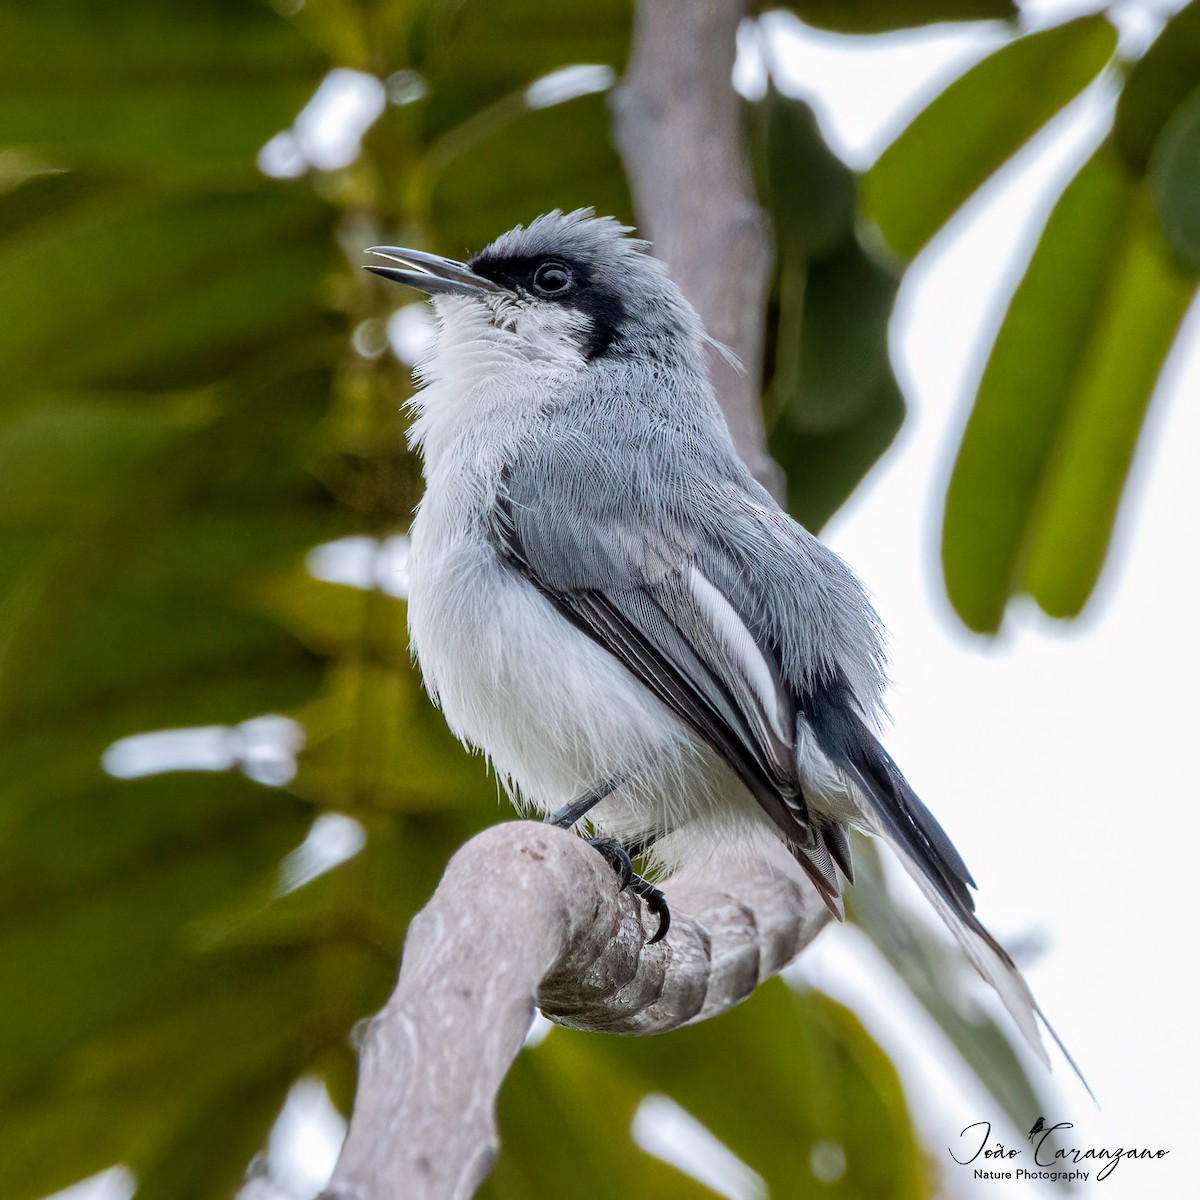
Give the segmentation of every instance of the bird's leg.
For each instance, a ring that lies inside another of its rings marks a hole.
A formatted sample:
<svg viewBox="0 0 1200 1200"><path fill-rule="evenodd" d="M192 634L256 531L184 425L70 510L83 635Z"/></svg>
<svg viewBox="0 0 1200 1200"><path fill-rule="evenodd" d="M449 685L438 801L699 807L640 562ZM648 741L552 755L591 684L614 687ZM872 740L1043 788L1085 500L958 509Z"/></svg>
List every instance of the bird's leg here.
<svg viewBox="0 0 1200 1200"><path fill-rule="evenodd" d="M546 818L545 822L566 830L571 829L600 802L620 786L621 779L604 781ZM610 837L593 837L586 839L610 864L620 880L620 890L624 890L636 878L628 850L619 842Z"/></svg>
<svg viewBox="0 0 1200 1200"><path fill-rule="evenodd" d="M606 781L594 788L590 789L577 799L567 804L545 819L547 823L563 829L570 829L599 803L614 791L624 781L618 779Z"/></svg>
<svg viewBox="0 0 1200 1200"><path fill-rule="evenodd" d="M634 872L631 859L641 856L652 844L656 835L650 834L625 844L608 837L587 838L589 844L608 861L620 880L619 891L629 888L644 901L648 910L659 918L659 928L647 944L654 944L665 936L670 926L670 914L666 899L661 890ZM546 822L563 829L570 829L600 802L618 788L623 780L608 780L566 805L547 818Z"/></svg>
<svg viewBox="0 0 1200 1200"><path fill-rule="evenodd" d="M546 818L546 822L563 829L571 829L600 802L615 791L623 780L616 779L604 781ZM617 840L607 837L593 837L587 839L590 845L608 861L620 880L620 890L624 890L637 877L634 872L629 851Z"/></svg>

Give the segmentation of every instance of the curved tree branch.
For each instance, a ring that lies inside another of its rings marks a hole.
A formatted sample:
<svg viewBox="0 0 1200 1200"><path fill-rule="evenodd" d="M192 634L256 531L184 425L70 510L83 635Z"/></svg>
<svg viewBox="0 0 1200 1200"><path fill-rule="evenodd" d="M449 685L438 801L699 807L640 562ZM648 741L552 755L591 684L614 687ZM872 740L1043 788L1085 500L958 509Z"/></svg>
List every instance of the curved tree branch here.
<svg viewBox="0 0 1200 1200"><path fill-rule="evenodd" d="M655 945L646 944L658 922L629 892L619 893L613 870L584 840L554 827L534 822L508 822L477 835L453 857L433 897L409 927L398 984L386 1007L371 1021L362 1050L359 1086L350 1130L325 1200L466 1200L489 1172L498 1148L494 1106L499 1087L528 1030L536 1002L553 1021L578 1029L650 1035L715 1015L742 1000L795 957L826 924L828 913L782 844L753 868L723 882L707 863L704 879L676 876L664 887L673 913L670 935Z"/></svg>

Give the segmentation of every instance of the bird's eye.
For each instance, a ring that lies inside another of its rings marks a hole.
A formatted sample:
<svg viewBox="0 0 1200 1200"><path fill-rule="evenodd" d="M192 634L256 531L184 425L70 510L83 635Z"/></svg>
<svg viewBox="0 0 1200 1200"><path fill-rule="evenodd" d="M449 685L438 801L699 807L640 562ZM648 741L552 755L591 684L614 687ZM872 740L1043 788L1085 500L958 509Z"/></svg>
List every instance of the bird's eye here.
<svg viewBox="0 0 1200 1200"><path fill-rule="evenodd" d="M569 268L559 262L546 262L538 266L533 275L533 287L540 294L544 296L560 295L572 285L573 278Z"/></svg>

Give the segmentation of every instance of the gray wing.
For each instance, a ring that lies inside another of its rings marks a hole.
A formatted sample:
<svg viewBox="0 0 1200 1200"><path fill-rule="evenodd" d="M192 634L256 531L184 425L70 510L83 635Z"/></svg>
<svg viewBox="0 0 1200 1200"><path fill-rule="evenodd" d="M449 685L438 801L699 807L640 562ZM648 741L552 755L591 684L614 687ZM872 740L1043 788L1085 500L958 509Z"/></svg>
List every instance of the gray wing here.
<svg viewBox="0 0 1200 1200"><path fill-rule="evenodd" d="M713 578L735 571L737 563L715 564L712 531L675 522L664 512L648 519L627 501L610 506L569 499L546 484L547 474L516 474L508 470L490 512L491 531L503 559L533 584L564 616L613 655L727 762L787 838L804 853L800 860L834 910L840 887L834 862L850 877L849 853L840 826L809 813L802 796L795 757L796 706L775 653L754 634ZM600 480L592 483L600 495L612 495Z"/></svg>
<svg viewBox="0 0 1200 1200"><path fill-rule="evenodd" d="M995 987L1033 1045L1043 1055L1036 1024L1044 1018L1008 955L974 916L970 872L942 828L914 792L864 720L883 678L878 623L860 585L841 561L800 529L726 455L680 461L687 439L676 440L665 463L644 443L623 454L573 454L562 433L539 458L513 463L491 509L491 529L500 553L568 619L612 654L728 762L791 844L793 853L831 909L840 916L838 867L850 878L849 852L843 825L804 804L794 750L800 724L852 788L863 818L893 847L983 976Z"/></svg>

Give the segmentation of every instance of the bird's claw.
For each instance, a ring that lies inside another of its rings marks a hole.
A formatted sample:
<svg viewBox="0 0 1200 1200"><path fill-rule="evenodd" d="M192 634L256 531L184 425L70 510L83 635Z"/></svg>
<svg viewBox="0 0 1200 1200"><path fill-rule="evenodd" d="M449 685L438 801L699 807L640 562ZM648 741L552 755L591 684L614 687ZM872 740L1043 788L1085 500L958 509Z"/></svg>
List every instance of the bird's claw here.
<svg viewBox="0 0 1200 1200"><path fill-rule="evenodd" d="M659 918L658 931L648 940L647 945L655 944L665 937L670 927L671 919L669 907L664 893L646 880L635 874L630 884L631 890L643 900L648 910Z"/></svg>
<svg viewBox="0 0 1200 1200"><path fill-rule="evenodd" d="M627 848L615 839L604 837L588 838L589 844L601 854L612 867L619 879L619 892L628 888L643 900L648 910L659 919L658 931L647 941L648 946L662 940L670 928L670 912L665 896L661 890L634 872L631 857Z"/></svg>
<svg viewBox="0 0 1200 1200"><path fill-rule="evenodd" d="M613 869L620 881L619 891L624 891L631 883L636 878L629 853L622 844L614 839L606 837L594 837L587 839L588 843L603 856Z"/></svg>

